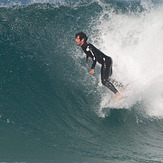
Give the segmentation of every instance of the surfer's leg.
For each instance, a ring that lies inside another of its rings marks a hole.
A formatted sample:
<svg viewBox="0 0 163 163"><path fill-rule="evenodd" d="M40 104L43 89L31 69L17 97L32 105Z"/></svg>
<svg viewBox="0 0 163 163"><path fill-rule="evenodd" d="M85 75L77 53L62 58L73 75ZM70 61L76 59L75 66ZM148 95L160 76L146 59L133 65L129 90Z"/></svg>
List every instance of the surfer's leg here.
<svg viewBox="0 0 163 163"><path fill-rule="evenodd" d="M111 60L107 62L109 63L104 63L101 68L101 80L102 84L112 91L115 95L118 91L110 81L110 77L112 73L112 65L111 67L112 63L111 61Z"/></svg>
<svg viewBox="0 0 163 163"><path fill-rule="evenodd" d="M110 81L110 77L112 74L112 61L109 57L103 65L102 64L101 71L101 80L102 84L112 91L115 95L115 98L112 100L115 102L119 100L123 97L118 91L115 87Z"/></svg>
<svg viewBox="0 0 163 163"><path fill-rule="evenodd" d="M115 86L123 88L126 87L121 83L119 82L114 79L110 79L110 80Z"/></svg>
<svg viewBox="0 0 163 163"><path fill-rule="evenodd" d="M129 92L129 88L128 87L129 83L125 85L123 85L123 84L119 82L114 79L113 80L111 77L110 82L113 83L116 87L121 88L125 91L127 92L128 90Z"/></svg>

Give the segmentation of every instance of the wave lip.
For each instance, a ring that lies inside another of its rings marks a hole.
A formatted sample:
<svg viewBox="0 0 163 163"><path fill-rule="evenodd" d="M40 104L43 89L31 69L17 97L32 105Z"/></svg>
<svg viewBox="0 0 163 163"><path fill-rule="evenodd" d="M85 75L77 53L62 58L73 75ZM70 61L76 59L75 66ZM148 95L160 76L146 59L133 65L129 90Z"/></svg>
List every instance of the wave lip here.
<svg viewBox="0 0 163 163"><path fill-rule="evenodd" d="M23 6L30 5L38 3L42 4L46 3L53 4L61 4L66 3L66 0L1 0L0 5L0 7L6 7L19 6Z"/></svg>

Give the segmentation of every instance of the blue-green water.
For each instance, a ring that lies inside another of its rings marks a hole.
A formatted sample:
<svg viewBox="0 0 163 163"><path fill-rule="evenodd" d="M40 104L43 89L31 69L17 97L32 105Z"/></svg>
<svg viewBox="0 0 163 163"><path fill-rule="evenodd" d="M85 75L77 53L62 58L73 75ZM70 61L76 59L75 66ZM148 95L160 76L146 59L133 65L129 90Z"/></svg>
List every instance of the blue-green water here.
<svg viewBox="0 0 163 163"><path fill-rule="evenodd" d="M163 79L163 68L162 57L163 49L162 45L163 39L163 7L161 3L144 1L133 2L119 1L17 1L5 1L1 0L0 15L0 162L28 162L33 163L38 162L46 163L50 162L63 163L100 163L104 162L108 163L112 162L119 163L143 163L147 162L154 163L159 163L163 162L163 89L162 83ZM75 45L75 32L84 31L89 37L89 41L108 55L112 57L114 61L114 78L125 84L130 83L128 92L122 92L124 99L115 104L109 102L114 97L110 91L101 85L100 78L100 66L97 64L94 77L88 74L91 64L91 60L89 67L85 67L85 57L80 48Z"/></svg>

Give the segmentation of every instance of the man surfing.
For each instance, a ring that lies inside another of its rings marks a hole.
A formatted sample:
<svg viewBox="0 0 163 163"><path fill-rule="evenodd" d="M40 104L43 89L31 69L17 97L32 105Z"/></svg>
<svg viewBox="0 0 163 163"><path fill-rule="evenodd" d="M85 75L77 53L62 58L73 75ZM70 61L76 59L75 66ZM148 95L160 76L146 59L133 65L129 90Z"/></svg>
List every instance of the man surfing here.
<svg viewBox="0 0 163 163"><path fill-rule="evenodd" d="M112 91L115 95L113 102L115 102L123 98L122 94L118 91L110 80L111 80L112 70L112 58L108 56L107 56L94 46L91 44L86 42L88 38L85 33L81 32L79 34L78 32L75 36L76 45L80 46L86 55L86 64L88 67L88 59L89 57L92 58L92 64L91 69L89 73L92 75L94 74L96 62L99 62L97 63L101 64L101 80L102 84Z"/></svg>

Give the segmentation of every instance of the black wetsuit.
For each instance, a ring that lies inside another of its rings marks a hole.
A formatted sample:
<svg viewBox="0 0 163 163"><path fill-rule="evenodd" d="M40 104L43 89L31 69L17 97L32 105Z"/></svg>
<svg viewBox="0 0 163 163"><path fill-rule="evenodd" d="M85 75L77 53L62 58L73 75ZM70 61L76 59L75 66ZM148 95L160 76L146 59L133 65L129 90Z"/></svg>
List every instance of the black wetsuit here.
<svg viewBox="0 0 163 163"><path fill-rule="evenodd" d="M112 92L117 93L118 91L110 81L110 77L112 74L112 61L111 57L107 56L98 49L91 44L87 44L86 42L81 46L83 51L84 51L86 55L86 59L89 59L87 58L91 57L93 62L91 68L92 69L94 69L97 61L99 63L102 65L101 70L101 81L103 85L104 85L112 91Z"/></svg>

